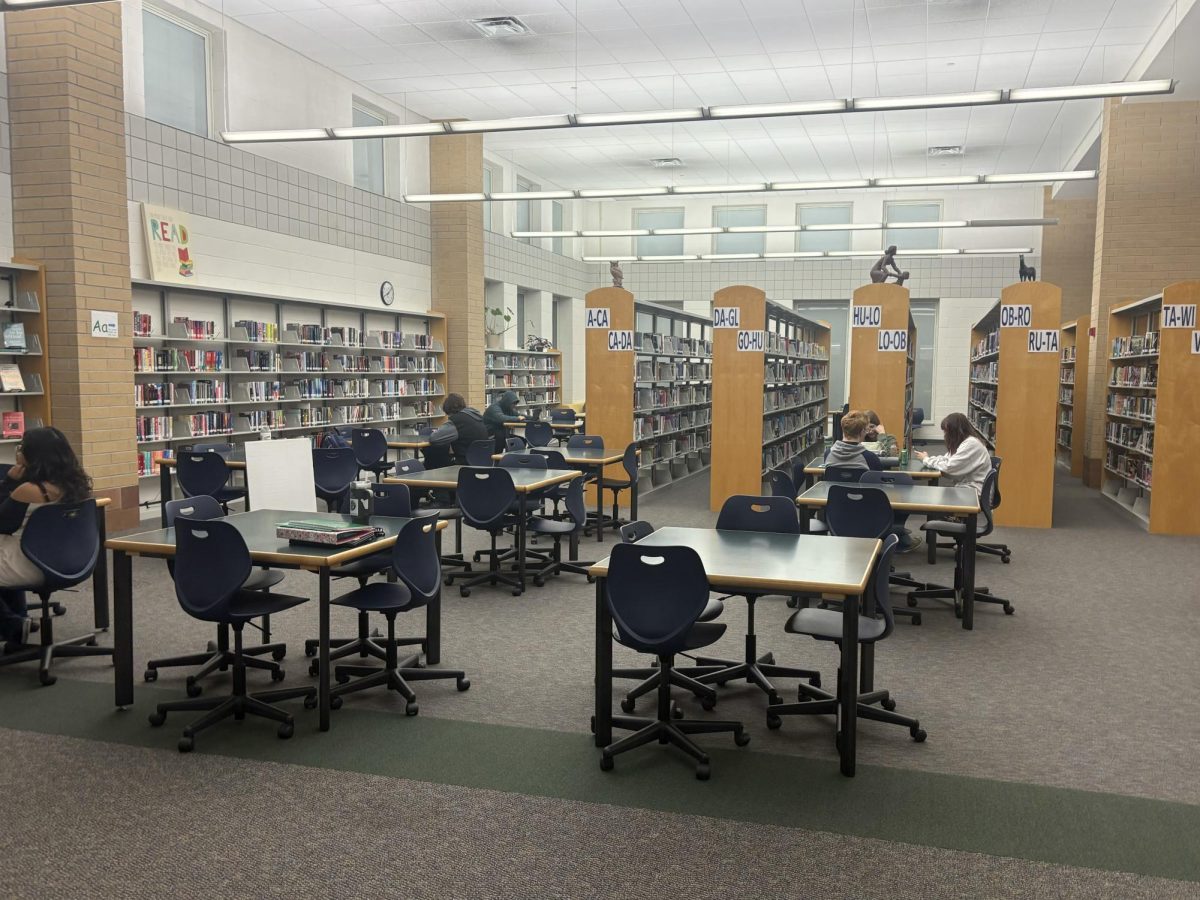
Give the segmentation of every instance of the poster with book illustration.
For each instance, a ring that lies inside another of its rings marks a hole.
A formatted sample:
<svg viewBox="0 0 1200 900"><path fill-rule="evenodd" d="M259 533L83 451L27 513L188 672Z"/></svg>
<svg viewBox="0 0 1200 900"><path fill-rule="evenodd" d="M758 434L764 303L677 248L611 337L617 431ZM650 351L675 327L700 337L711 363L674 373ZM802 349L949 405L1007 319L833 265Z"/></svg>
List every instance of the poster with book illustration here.
<svg viewBox="0 0 1200 900"><path fill-rule="evenodd" d="M189 217L182 212L142 203L142 213L147 255L151 278L156 281L178 283L189 283L195 275L191 244L191 231Z"/></svg>

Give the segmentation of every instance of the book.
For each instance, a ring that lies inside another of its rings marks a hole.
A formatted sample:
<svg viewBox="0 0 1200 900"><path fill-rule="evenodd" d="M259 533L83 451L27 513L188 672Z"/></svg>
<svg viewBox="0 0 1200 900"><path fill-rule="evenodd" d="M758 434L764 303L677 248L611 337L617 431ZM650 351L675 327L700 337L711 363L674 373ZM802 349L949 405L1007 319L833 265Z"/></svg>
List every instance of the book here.
<svg viewBox="0 0 1200 900"><path fill-rule="evenodd" d="M355 526L338 523L316 521L296 520L276 524L276 536L282 539L287 539L289 543L328 546L348 546L372 539L383 534L382 530L372 526Z"/></svg>
<svg viewBox="0 0 1200 900"><path fill-rule="evenodd" d="M19 366L12 364L4 364L0 366L0 391L7 392L18 392L25 391L26 387Z"/></svg>
<svg viewBox="0 0 1200 900"><path fill-rule="evenodd" d="M24 351L27 349L27 345L24 324L19 322L14 322L5 326L3 330L3 345L5 349L10 349Z"/></svg>
<svg viewBox="0 0 1200 900"><path fill-rule="evenodd" d="M3 411L0 427L0 434L5 439L20 438L24 435L25 426L24 413L20 411Z"/></svg>

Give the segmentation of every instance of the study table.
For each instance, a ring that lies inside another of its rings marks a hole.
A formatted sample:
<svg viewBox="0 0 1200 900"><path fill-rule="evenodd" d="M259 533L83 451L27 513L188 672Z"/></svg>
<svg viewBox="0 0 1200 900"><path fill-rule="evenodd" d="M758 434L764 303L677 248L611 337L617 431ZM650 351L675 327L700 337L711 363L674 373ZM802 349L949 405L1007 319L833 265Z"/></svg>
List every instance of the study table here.
<svg viewBox="0 0 1200 900"><path fill-rule="evenodd" d="M526 555L526 525L528 497L532 493L580 477L580 472L575 470L520 468L505 468L512 478L518 499L519 509L517 528L517 574L520 592L525 591ZM428 470L385 477L382 482L404 484L411 489L434 489L457 492L459 471L472 468L468 466L451 465Z"/></svg>
<svg viewBox="0 0 1200 900"><path fill-rule="evenodd" d="M966 524L963 549L961 555L961 577L962 627L968 630L973 629L976 533L980 507L978 498L973 488L923 485L869 484L861 487L882 490L887 496L894 511L924 514L933 518L955 516L964 517ZM806 528L813 511L826 506L830 487L838 482L819 481L799 495L796 503L809 513L801 519L802 528ZM857 485L850 483L841 485L854 489Z"/></svg>
<svg viewBox="0 0 1200 900"><path fill-rule="evenodd" d="M922 461L911 457L906 463L889 466L885 465L884 471L903 473L907 474L915 480L927 480L934 483L943 475L940 471L925 467ZM823 476L826 465L823 460L814 460L805 466L803 470L810 486L815 479Z"/></svg>
<svg viewBox="0 0 1200 900"><path fill-rule="evenodd" d="M158 459L160 478L160 523L164 529L167 523L166 504L174 499L172 472L177 467L178 457ZM198 451L202 452L215 452L224 460L227 469L246 471L246 461L244 447L237 447L231 451ZM249 505L249 486L248 482L244 485L247 491L246 504ZM189 453L194 451L178 451L182 453Z"/></svg>
<svg viewBox="0 0 1200 900"><path fill-rule="evenodd" d="M331 569L390 548L396 543L397 536L410 519L373 516L370 523L384 529L384 536L353 547L344 548L289 544L288 539L276 537L276 524L291 520L319 521L340 524L351 524L351 516L301 511L267 509L229 515L220 520L236 527L246 543L254 565L304 570L319 575L319 640L320 682L318 691L320 727L323 732L330 728L329 660ZM133 703L133 606L132 557L171 558L176 552L174 528L165 528L109 539L104 546L113 551L113 627L116 706L124 708ZM440 661L440 592L426 607L426 658L431 665ZM155 597L152 602L165 602L163 597Z"/></svg>
<svg viewBox="0 0 1200 900"><path fill-rule="evenodd" d="M407 433L397 434L387 439L387 447L390 449L409 450L419 450L428 448L431 444L431 442L428 435L422 435L415 433Z"/></svg>
<svg viewBox="0 0 1200 900"><path fill-rule="evenodd" d="M823 593L842 597L843 635L837 692L840 770L847 777L855 774L857 705L859 691L857 628L860 602L881 549L880 540L676 527L659 529L636 543L640 546L689 546L699 554L712 589L724 592L783 593ZM588 573L596 578L596 660L594 728L596 745L603 748L612 742L612 659L613 623L605 598L609 558L594 563Z"/></svg>
<svg viewBox="0 0 1200 900"><path fill-rule="evenodd" d="M557 421L545 418L536 421L548 423L555 432L561 435L574 433L583 429L585 425L585 415L580 413L572 420ZM530 424L530 420L505 423L506 427L513 429L524 429Z"/></svg>

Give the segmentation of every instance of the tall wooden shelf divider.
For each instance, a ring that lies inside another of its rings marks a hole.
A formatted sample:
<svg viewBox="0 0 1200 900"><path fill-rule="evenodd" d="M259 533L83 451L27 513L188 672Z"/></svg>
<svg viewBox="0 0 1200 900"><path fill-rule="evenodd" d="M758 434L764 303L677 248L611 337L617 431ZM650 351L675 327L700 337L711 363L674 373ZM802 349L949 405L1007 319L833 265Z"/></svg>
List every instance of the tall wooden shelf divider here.
<svg viewBox="0 0 1200 900"><path fill-rule="evenodd" d="M854 290L851 314L851 367L849 403L851 409L874 410L886 428L896 436L899 449L910 447L912 438L912 419L915 379L916 329L911 315L909 289L893 284L866 284Z"/></svg>
<svg viewBox="0 0 1200 900"><path fill-rule="evenodd" d="M3 401L3 412L21 412L24 419L23 430L51 424L51 416L45 268L31 260L14 258L11 263L0 263L0 279L7 283L0 291L2 295L0 326L5 329L4 341L0 341L0 364L17 366L24 389L6 389L0 396ZM12 448L22 439L15 431L10 434L0 434L0 445ZM11 333L7 330L14 325L24 326ZM23 331L23 345L18 335Z"/></svg>
<svg viewBox="0 0 1200 900"><path fill-rule="evenodd" d="M1089 317L1082 317L1074 321L1063 325L1061 329L1061 357L1056 450L1059 462L1074 476L1081 478L1084 464L1084 446L1086 434L1087 388L1087 365L1089 357Z"/></svg>
<svg viewBox="0 0 1200 900"><path fill-rule="evenodd" d="M635 318L633 294L621 288L607 287L588 292L585 297L585 338L586 432L603 438L605 447L624 448L633 440L635 357L633 339ZM609 466L604 473L617 478L617 466ZM621 342L610 349L610 340ZM588 487L588 493L594 497L594 487ZM628 336L628 347L621 346Z"/></svg>
<svg viewBox="0 0 1200 900"><path fill-rule="evenodd" d="M806 463L820 454L823 448L829 388L830 329L822 323L812 322L781 305L768 301L762 290L741 284L716 291L713 302L713 379L712 402L713 440L710 508L717 511L728 497L735 494L760 495L767 470L792 463Z"/></svg>
<svg viewBox="0 0 1200 900"><path fill-rule="evenodd" d="M1200 535L1200 507L1194 499L1195 458L1200 418L1200 336L1196 311L1200 302L1200 280L1171 284L1160 294L1110 310L1109 372L1106 403L1104 481L1102 491L1147 524L1153 534ZM1155 424L1159 415L1171 424L1157 437Z"/></svg>
<svg viewBox="0 0 1200 900"><path fill-rule="evenodd" d="M1052 527L1061 346L1061 289L1050 283L1037 281L1012 284L1003 289L1001 299L973 328L970 347L969 418L1003 462L1001 478L1002 502L994 514L997 524L1016 527Z"/></svg>

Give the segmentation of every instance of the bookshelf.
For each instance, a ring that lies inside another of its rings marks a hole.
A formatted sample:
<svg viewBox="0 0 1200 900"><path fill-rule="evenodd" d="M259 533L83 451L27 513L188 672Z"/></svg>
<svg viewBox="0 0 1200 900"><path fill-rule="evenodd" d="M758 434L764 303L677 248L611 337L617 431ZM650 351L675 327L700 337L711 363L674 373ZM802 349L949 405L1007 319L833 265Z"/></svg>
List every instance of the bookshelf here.
<svg viewBox="0 0 1200 900"><path fill-rule="evenodd" d="M485 353L485 381L486 405L498 400L505 391L514 390L521 399L522 409L529 410L536 408L546 410L559 408L562 404L562 356L560 350L535 351L512 349L487 349Z"/></svg>
<svg viewBox="0 0 1200 900"><path fill-rule="evenodd" d="M287 437L310 435L338 425L369 425L389 432L443 420L439 403L445 392L445 318L432 312L383 311L256 294L224 293L134 280L133 294L135 401L139 478L157 478L156 456L202 439L237 443L259 438L264 430Z"/></svg>
<svg viewBox="0 0 1200 900"><path fill-rule="evenodd" d="M828 403L830 328L806 319L787 308L767 300L762 289L741 285L723 288L713 295L712 408L713 445L710 508L718 511L729 496L736 494L760 495L767 470L794 462L808 462L823 451Z"/></svg>
<svg viewBox="0 0 1200 900"><path fill-rule="evenodd" d="M996 511L996 524L1017 527L1051 527L1052 519L1061 351L1061 290L1055 285L1039 281L1011 284L1003 289L1000 301L973 326L970 342L970 367L967 415L994 454L1003 459L1002 490L1003 501Z"/></svg>
<svg viewBox="0 0 1200 900"><path fill-rule="evenodd" d="M14 258L11 262L0 264L0 296L3 304L0 308L0 328L4 329L6 339L0 342L0 365L17 367L25 389L4 391L0 396L0 413L21 413L24 419L23 430L51 424L51 417L45 301L46 292L44 267L31 261ZM4 460L10 461L21 438L15 434L7 435L0 433L0 443L5 449ZM20 348L21 335L25 346Z"/></svg>
<svg viewBox="0 0 1200 900"><path fill-rule="evenodd" d="M1087 402L1087 373L1090 341L1088 316L1062 325L1056 439L1056 452L1059 463L1075 477L1081 477L1083 473Z"/></svg>
<svg viewBox="0 0 1200 900"><path fill-rule="evenodd" d="M1112 309L1109 321L1108 375L1106 397L1103 493L1136 516L1154 534L1200 535L1200 512L1191 489L1194 475L1196 421L1200 421L1200 403L1194 387L1200 380L1200 332L1197 328L1197 306L1200 301L1200 280L1169 285L1163 293ZM1155 423L1159 417L1174 424L1156 436Z"/></svg>
<svg viewBox="0 0 1200 900"><path fill-rule="evenodd" d="M899 449L911 447L915 381L916 331L910 309L909 289L893 284L867 284L854 290L851 313L851 366L849 398L850 409L875 410L882 422L896 438Z"/></svg>

